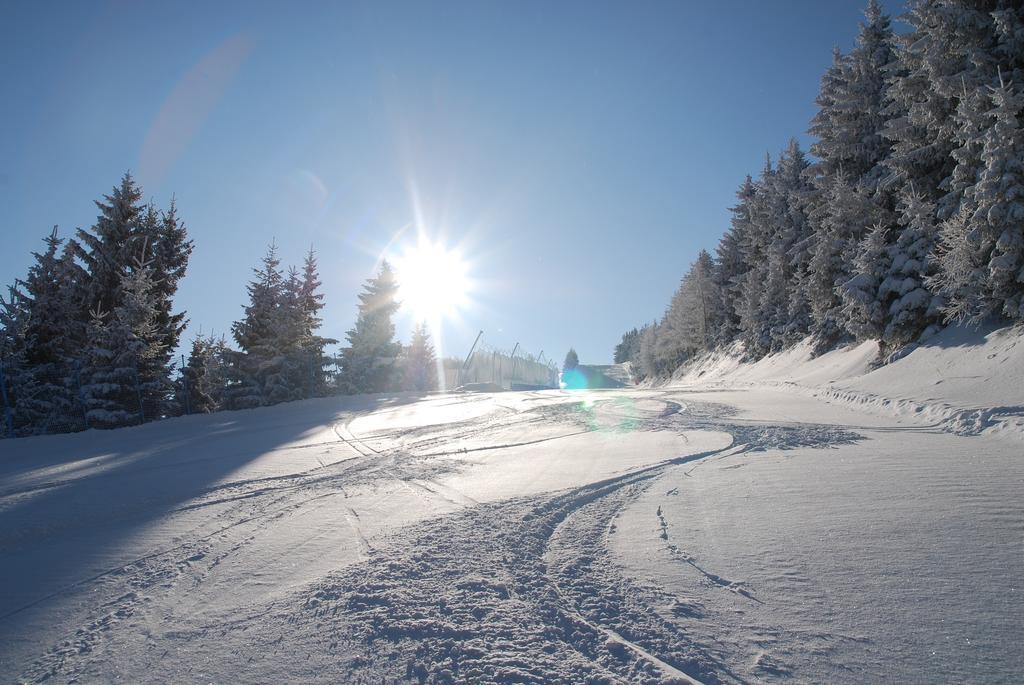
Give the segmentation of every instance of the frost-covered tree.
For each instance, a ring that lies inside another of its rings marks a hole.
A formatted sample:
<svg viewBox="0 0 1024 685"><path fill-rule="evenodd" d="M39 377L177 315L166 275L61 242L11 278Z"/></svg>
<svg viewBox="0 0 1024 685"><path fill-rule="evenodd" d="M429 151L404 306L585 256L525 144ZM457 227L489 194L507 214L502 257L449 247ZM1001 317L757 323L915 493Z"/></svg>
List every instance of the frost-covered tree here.
<svg viewBox="0 0 1024 685"><path fill-rule="evenodd" d="M983 255L988 251L988 277L985 289L997 312L1008 319L1016 321L1024 320L1024 120L1024 94L1006 82L992 92L991 124L986 132L981 157L985 166L971 196L975 204L974 219L976 235L971 238Z"/></svg>
<svg viewBox="0 0 1024 685"><path fill-rule="evenodd" d="M395 363L401 346L393 340L395 329L392 318L399 307L396 297L398 286L392 267L386 261L381 264L378 274L366 282L359 297L358 313L355 325L347 334L348 347L342 350L340 383L349 394L385 392L395 388Z"/></svg>
<svg viewBox="0 0 1024 685"><path fill-rule="evenodd" d="M272 242L261 262L261 267L253 269L254 277L247 287L250 302L245 306L243 318L232 325L232 334L241 351L231 355L231 383L227 394L228 404L233 408L246 408L296 399L303 396L295 367L296 360L288 359L287 354L295 352L299 344L301 321L297 306L298 280L297 272L291 271L287 280L281 270L276 244Z"/></svg>
<svg viewBox="0 0 1024 685"><path fill-rule="evenodd" d="M615 346L613 358L614 363L621 364L629 361L635 357L639 342L640 331L634 327L633 329L624 333L620 342Z"/></svg>
<svg viewBox="0 0 1024 685"><path fill-rule="evenodd" d="M888 273L879 287L879 299L884 303L888 303L887 322L881 336L883 344L898 347L914 341L938 322L942 302L927 287L928 280L934 273L933 251L937 236L934 218L934 207L922 195L912 192L904 196L898 208L900 229L892 250Z"/></svg>
<svg viewBox="0 0 1024 685"><path fill-rule="evenodd" d="M15 385L18 422L26 433L48 433L77 426L82 415L75 406L76 392L70 363L79 353L78 340L71 334L77 314L76 303L68 296L73 293L69 285L76 276L73 264L60 253L63 240L57 237L57 227L44 240L47 249L40 253L33 253L34 261L25 278L19 281L15 292L21 311L20 346L22 351L17 356L20 366Z"/></svg>
<svg viewBox="0 0 1024 685"><path fill-rule="evenodd" d="M750 206L751 229L748 233L745 248L745 261L749 266L740 295L739 313L741 333L748 355L757 358L785 346L791 339L805 334L809 326L809 310L800 283L809 263L811 234L806 212L810 187L805 175L808 164L795 138L780 158L778 166L774 170L767 163Z"/></svg>
<svg viewBox="0 0 1024 685"><path fill-rule="evenodd" d="M818 352L828 349L847 334L846 316L839 288L853 277L858 246L869 228L880 220L881 209L862 191L852 186L844 174L839 174L831 179L817 208L818 214L812 218L816 228L816 238L809 265L806 289L809 300L812 322L810 331L815 338Z"/></svg>
<svg viewBox="0 0 1024 685"><path fill-rule="evenodd" d="M846 108L842 101L848 76L846 60L838 46L833 48L832 63L821 78L818 95L815 101L819 109L810 122L809 133L817 139L811 144L810 151L818 159L811 172L816 176L832 177L841 171L842 158L841 151L840 119Z"/></svg>
<svg viewBox="0 0 1024 685"><path fill-rule="evenodd" d="M772 242L773 218L777 204L773 179L775 171L772 167L770 159L766 157L765 165L761 175L754 185L744 207L745 219L750 224L742 235L743 260L749 268L738 281L734 308L739 320L739 339L743 342L748 355L758 359L769 351L771 342L769 322L765 319L765 286L768 276L768 260ZM777 299L782 300L783 296L777 293Z"/></svg>
<svg viewBox="0 0 1024 685"><path fill-rule="evenodd" d="M844 304L843 307L845 326L858 340L876 339L881 337L886 323L887 307L879 296L880 287L886 276L891 260L892 247L889 236L892 231L886 222L880 222L871 228L857 247L856 255L853 262L854 272L850 279L841 286L839 291Z"/></svg>
<svg viewBox="0 0 1024 685"><path fill-rule="evenodd" d="M987 297L983 286L987 279L987 260L973 240L976 233L972 226L972 211L963 204L957 214L943 222L939 230L935 254L937 266L935 274L928 281L929 288L941 294L945 302L943 312L948 320L959 321L967 320L978 321L991 313L992 303Z"/></svg>
<svg viewBox="0 0 1024 685"><path fill-rule="evenodd" d="M325 297L321 290L321 284L315 250L311 247L305 258L301 277L298 281L298 289L296 299L301 316L301 340L300 345L304 356L308 356L312 367L312 394L321 395L327 392L327 371L328 361L324 353L325 346L336 344L337 340L318 335L322 322L320 313L325 305Z"/></svg>
<svg viewBox="0 0 1024 685"><path fill-rule="evenodd" d="M819 111L811 123L810 132L818 138L810 150L819 160L816 175L831 177L843 172L858 187L863 186L872 195L883 173L881 162L889 155L889 144L882 134L887 118L885 111L890 105L886 76L897 60L895 40L890 18L883 13L878 0L870 0L853 49L845 58L837 49L833 55L833 64L823 77L818 98Z"/></svg>
<svg viewBox="0 0 1024 685"><path fill-rule="evenodd" d="M438 364L435 352L425 324L421 323L414 327L409 346L403 350L403 378L402 389L408 391L426 392L436 390L438 385Z"/></svg>
<svg viewBox="0 0 1024 685"><path fill-rule="evenodd" d="M178 389L181 394L179 402L183 409L191 413L208 413L220 410L224 403L224 392L228 382L227 361L229 353L224 337L197 335L192 340L188 362L182 370L182 379Z"/></svg>
<svg viewBox="0 0 1024 685"><path fill-rule="evenodd" d="M162 407L157 400L170 392L170 382L155 369L162 364L163 351L156 335L158 313L151 269L140 258L131 272L123 276L119 289L122 294L122 302L112 313L95 309L89 328L88 352L83 389L87 420L91 427L114 428L154 418L153 412L161 411Z"/></svg>
<svg viewBox="0 0 1024 685"><path fill-rule="evenodd" d="M719 243L713 276L718 302L716 306L719 312L713 337L718 344L727 344L738 338L742 330L740 309L746 281L752 266L750 261L750 235L753 230L751 214L757 188L749 174L736 193L737 204L730 208L732 217L728 228Z"/></svg>
<svg viewBox="0 0 1024 685"><path fill-rule="evenodd" d="M230 381L226 396L226 404L233 408L245 408L288 401L323 394L326 388L324 347L334 341L317 335L323 301L314 252L308 252L302 272L292 266L286 274L282 271L276 244L272 243L247 288L249 303L245 306L243 318L232 325L232 333L240 351L226 353L230 369Z"/></svg>
<svg viewBox="0 0 1024 685"><path fill-rule="evenodd" d="M96 203L100 213L91 229L79 229L75 238L69 244L70 251L82 271L68 286L68 300L78 305L77 328L69 331L79 338L76 343L81 346L86 327L95 323L90 312L115 312L123 305L125 277L133 271L135 261L143 252L152 284L149 295L156 312L147 346L159 351L160 359L139 372L146 387L170 387L171 359L186 323L185 312L174 312L173 302L180 280L184 277L193 245L172 201L169 211L161 212L153 205L141 204L142 191L127 172L111 193ZM162 413L167 407L157 406L170 400L170 396L145 399L152 404L151 413Z"/></svg>
<svg viewBox="0 0 1024 685"><path fill-rule="evenodd" d="M640 340L637 353L637 357L632 366L633 374L637 380L660 377L666 373L660 362L658 354L658 340L659 324L653 323L645 326L641 331Z"/></svg>
<svg viewBox="0 0 1024 685"><path fill-rule="evenodd" d="M895 181L902 186L913 184L915 192L935 203L937 220L943 221L956 214L965 187L973 173L969 168L958 171L959 183L954 184L954 172L958 164L977 165L976 149L971 153L971 134L961 130L977 117L968 110L977 108L985 88L999 86L999 69L1011 80L1019 83L1024 76L1024 23L1019 2L1008 0L977 2L970 0L910 0L904 20L911 26L911 31L899 37L898 59L889 71L889 91L891 98L885 134L892 143L892 153L886 163ZM959 149L962 162L952 153Z"/></svg>
<svg viewBox="0 0 1024 685"><path fill-rule="evenodd" d="M173 299L177 292L179 284L186 274L189 259L194 249L193 241L188 237L187 229L178 216L176 202L172 199L169 209L161 213L151 204L147 206L141 229L145 242L149 249L157 313L156 322L156 332L158 340L165 352L164 366L169 365L171 357L179 344L181 335L187 324L185 311L175 312L173 306Z"/></svg>
<svg viewBox="0 0 1024 685"><path fill-rule="evenodd" d="M782 322L773 327L772 342L773 350L779 350L802 339L809 333L811 316L807 284L810 260L813 252L815 238L808 215L813 192L807 177L808 162L795 137L784 154L780 157L779 169L775 179L780 186L778 191L783 211L778 227L775 242L782 246L778 251L785 276L785 302L776 315Z"/></svg>
<svg viewBox="0 0 1024 685"><path fill-rule="evenodd" d="M669 374L695 354L710 347L714 315L713 306L717 299L713 280L714 262L710 254L702 250L683 278L669 305L659 329L658 344L659 367Z"/></svg>
<svg viewBox="0 0 1024 685"><path fill-rule="evenodd" d="M147 215L147 207L141 203L142 192L130 174L126 173L117 187L101 201L95 203L100 213L91 229L78 229L76 238L73 242L77 256L81 261L88 276L84 301L89 311L111 312L121 304L123 279L140 253L143 241L148 237L144 225Z"/></svg>

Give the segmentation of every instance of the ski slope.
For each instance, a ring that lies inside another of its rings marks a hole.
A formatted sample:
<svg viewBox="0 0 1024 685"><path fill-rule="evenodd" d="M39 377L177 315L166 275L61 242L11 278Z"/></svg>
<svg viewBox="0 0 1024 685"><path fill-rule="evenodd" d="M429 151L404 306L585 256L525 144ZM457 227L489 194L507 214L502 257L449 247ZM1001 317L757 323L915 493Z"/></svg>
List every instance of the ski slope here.
<svg viewBox="0 0 1024 685"><path fill-rule="evenodd" d="M701 384L692 376L658 388L337 398L172 420L129 429L0 442L0 680L7 682L556 682L707 683L1014 682L1024 670L1024 496L1022 444L1010 421L993 420L968 434L931 411L906 412L896 403L852 401L827 383L868 396L957 409L982 409L986 391L948 381L954 392L913 395L913 370L943 359L949 347L922 348L887 368L869 370L858 347L816 360L775 359L776 375L720 358ZM973 360L972 373L992 376L992 407L1013 407L1012 386L1024 368L1006 332L961 344L956 357Z"/></svg>

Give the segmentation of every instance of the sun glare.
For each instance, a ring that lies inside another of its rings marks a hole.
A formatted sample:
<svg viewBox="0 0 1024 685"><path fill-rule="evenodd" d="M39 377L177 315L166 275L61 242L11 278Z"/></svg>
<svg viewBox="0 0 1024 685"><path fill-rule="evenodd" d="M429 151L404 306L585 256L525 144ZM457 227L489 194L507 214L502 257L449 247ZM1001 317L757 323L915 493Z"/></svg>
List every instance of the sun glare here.
<svg viewBox="0 0 1024 685"><path fill-rule="evenodd" d="M395 270L399 285L399 297L403 306L419 321L434 323L453 317L468 304L471 287L466 261L459 252L421 238L418 242L401 253L395 260Z"/></svg>

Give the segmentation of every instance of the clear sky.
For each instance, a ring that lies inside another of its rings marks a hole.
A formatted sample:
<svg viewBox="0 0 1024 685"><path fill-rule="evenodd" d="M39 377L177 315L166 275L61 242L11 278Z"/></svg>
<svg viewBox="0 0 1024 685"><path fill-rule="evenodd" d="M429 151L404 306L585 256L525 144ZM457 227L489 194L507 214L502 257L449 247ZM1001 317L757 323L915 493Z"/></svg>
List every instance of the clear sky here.
<svg viewBox="0 0 1024 685"><path fill-rule="evenodd" d="M197 247L176 302L189 313L192 331L227 333L242 311L246 281L271 240L277 239L285 263L299 263L311 243L319 254L326 298L324 333L341 339L354 320L356 293L382 253L396 250L413 232L401 229L417 222L436 240L461 247L475 284L470 303L444 330L444 353L463 356L480 328L488 344L562 357L571 344L584 362L607 362L623 330L660 317L683 272L701 247L711 250L727 224L736 186L795 135L804 143L821 75L830 63L832 45L851 48L866 0L747 2L474 2L346 3L7 2L0 21L0 282L22 277L48 228L58 223L64 236L95 221L97 200L131 169L148 197L165 207L173 194ZM398 334L407 338L410 317L401 317Z"/></svg>

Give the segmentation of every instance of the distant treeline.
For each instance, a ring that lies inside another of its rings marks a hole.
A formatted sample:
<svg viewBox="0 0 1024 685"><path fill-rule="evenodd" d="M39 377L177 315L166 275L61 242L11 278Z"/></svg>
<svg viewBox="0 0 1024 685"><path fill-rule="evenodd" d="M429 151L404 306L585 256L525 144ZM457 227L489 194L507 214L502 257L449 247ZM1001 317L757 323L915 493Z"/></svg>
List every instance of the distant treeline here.
<svg viewBox="0 0 1024 685"><path fill-rule="evenodd" d="M318 335L324 301L315 253L311 248L301 269L283 269L272 244L247 287L249 299L241 319L230 326L234 348L223 337L195 336L187 363L180 369L173 359L187 321L185 312L174 309L173 300L194 247L173 203L165 210L141 202L142 191L128 174L98 205L100 213L94 225L65 240L53 228L25 277L16 281L0 302L0 435L27 435L93 428L112 428L177 414L253 407L326 394L436 389L438 376L435 354L424 325L417 326L408 347L394 341L397 283L386 261L360 292L358 317L338 358L327 357L324 347L339 342Z"/></svg>
<svg viewBox="0 0 1024 685"><path fill-rule="evenodd" d="M739 189L730 227L721 238L714 257L703 250L682 280L661 320L627 332L615 350L615 362L630 361L637 378L665 376L699 352L741 342L748 358L756 359L812 336L819 352L846 340L878 339L885 353L926 337L947 321L1024 321L1024 9L1010 0L912 0L904 19L911 31L897 35L876 0L870 1L853 50L844 56L837 48L822 81L810 132L815 138L809 160L794 139L774 164L769 158L756 181L748 176Z"/></svg>

